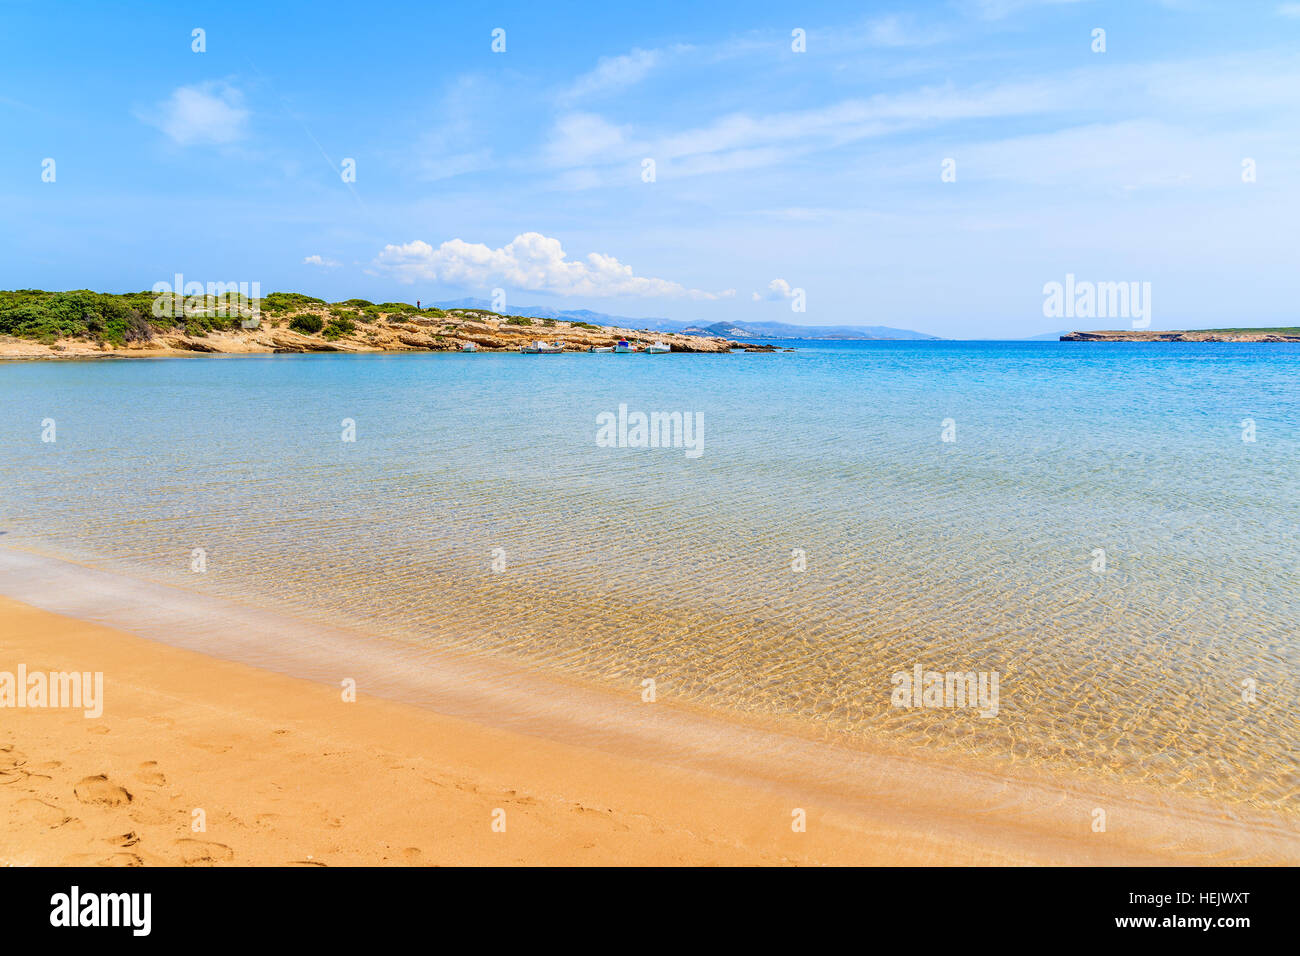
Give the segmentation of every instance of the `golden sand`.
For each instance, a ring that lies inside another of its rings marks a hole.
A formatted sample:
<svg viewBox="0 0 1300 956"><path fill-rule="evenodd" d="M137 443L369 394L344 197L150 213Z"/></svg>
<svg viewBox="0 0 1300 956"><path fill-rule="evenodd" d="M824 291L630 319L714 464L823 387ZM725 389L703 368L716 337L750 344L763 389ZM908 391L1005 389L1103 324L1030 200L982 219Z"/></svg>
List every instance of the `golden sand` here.
<svg viewBox="0 0 1300 956"><path fill-rule="evenodd" d="M0 670L101 671L106 675L104 716L91 720L75 709L0 709L0 863L15 865L236 865L935 864L1297 862L1297 835L1269 818L1240 818L1188 803L1171 808L1105 797L1113 824L1107 833L1092 832L1085 810L1094 796L1023 787L1012 780L971 778L972 798L936 780L944 801L918 794L915 803L832 804L814 787L740 780L494 728L367 696L344 703L340 689L206 656L0 598ZM1070 809L1055 817L1028 811L1024 794L1037 792L1036 803ZM798 809L806 814L806 831L792 827Z"/></svg>

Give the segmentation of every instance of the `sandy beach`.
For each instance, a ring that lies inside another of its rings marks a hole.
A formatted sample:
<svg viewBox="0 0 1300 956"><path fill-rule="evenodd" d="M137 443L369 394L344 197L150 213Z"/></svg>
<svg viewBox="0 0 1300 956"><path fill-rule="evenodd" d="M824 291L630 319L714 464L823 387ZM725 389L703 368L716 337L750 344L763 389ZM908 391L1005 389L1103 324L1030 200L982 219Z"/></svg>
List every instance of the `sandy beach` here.
<svg viewBox="0 0 1300 956"><path fill-rule="evenodd" d="M856 822L811 810L808 834L791 832L791 807L770 795L694 775L498 731L399 704L365 698L345 705L339 691L159 644L1 600L0 639L6 658L28 661L30 670L92 669L108 674L105 716L87 720L79 710L10 710L0 731L0 804L5 834L0 855L5 865L167 865L200 864L315 865L402 864L702 864L849 863L880 859L880 848ZM194 810L204 811L207 832L193 832ZM492 827L502 810L505 832Z"/></svg>
<svg viewBox="0 0 1300 956"><path fill-rule="evenodd" d="M852 801L834 798L812 780L801 790L797 775L763 781L643 759L487 726L362 694L352 703L335 687L227 661L0 598L0 670L104 672L104 715L89 719L76 709L6 709L0 722L0 859L7 865L695 865L1295 863L1298 838L1288 821L1260 814L1220 812L1209 805L1082 792L1005 779L964 776L970 787L963 795L933 769L919 771L929 786L909 788L911 795ZM1111 813L1109 833L1092 832L1085 811L1100 798ZM796 808L806 812L806 831L791 827Z"/></svg>

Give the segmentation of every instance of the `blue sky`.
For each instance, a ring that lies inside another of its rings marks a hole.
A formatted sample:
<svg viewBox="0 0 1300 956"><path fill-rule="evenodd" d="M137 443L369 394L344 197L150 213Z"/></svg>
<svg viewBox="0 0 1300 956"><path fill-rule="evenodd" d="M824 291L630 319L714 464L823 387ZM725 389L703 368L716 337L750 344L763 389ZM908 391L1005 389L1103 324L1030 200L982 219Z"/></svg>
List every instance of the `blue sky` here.
<svg viewBox="0 0 1300 956"><path fill-rule="evenodd" d="M893 325L956 338L1021 337L1073 327L1123 327L1126 322L1044 318L1044 284L1065 279L1150 282L1152 328L1296 324L1300 225L1300 2L957 0L927 3L455 4L56 3L0 2L0 64L0 288L140 290L183 273L187 281L244 281L328 297L435 301L505 289L506 302L680 319ZM192 51L194 28L205 30L206 52ZM1105 53L1093 52L1093 29L1105 29ZM491 50L495 28L505 29L505 53ZM806 51L792 50L794 29L806 32ZM942 181L943 160L954 160L955 182ZM1245 159L1255 161L1255 182L1242 182ZM44 160L54 159L54 182L42 181ZM355 183L340 176L347 159L355 161ZM807 311L791 311L799 288Z"/></svg>

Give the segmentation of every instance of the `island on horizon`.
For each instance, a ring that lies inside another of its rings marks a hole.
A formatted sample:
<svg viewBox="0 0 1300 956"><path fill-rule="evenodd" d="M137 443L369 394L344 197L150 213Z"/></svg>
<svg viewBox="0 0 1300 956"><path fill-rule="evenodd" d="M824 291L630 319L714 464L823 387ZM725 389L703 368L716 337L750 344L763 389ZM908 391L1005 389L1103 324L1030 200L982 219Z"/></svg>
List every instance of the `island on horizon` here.
<svg viewBox="0 0 1300 956"><path fill-rule="evenodd" d="M1229 328L1194 330L1114 330L1074 331L1060 335L1060 341L1083 342L1248 342L1271 343L1300 342L1300 327L1268 327L1264 328Z"/></svg>

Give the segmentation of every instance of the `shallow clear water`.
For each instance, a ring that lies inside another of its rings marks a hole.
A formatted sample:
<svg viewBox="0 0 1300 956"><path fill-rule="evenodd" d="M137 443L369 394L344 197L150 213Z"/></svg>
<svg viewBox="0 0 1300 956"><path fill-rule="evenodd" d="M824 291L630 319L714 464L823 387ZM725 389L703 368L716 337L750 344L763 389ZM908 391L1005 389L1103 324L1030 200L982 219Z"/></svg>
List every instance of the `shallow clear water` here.
<svg viewBox="0 0 1300 956"><path fill-rule="evenodd" d="M797 720L892 742L1110 774L1225 799L1296 808L1300 595L1300 348L1292 345L1003 343L800 343L796 353L711 356L515 355L273 356L0 365L0 540L403 640L457 644L604 683L634 695L653 677L660 697ZM986 720L971 709L893 708L891 676L919 664L932 671L998 671L999 715ZM631 411L702 413L703 449L598 447L596 417L623 404ZM191 572L193 548L205 549L207 571ZM40 441L45 418L55 420L57 442ZM340 441L344 418L355 421L356 441ZM1255 442L1242 441L1244 418L1255 421ZM807 570L792 571L793 550L806 554ZM945 418L955 425L955 442L941 441Z"/></svg>

